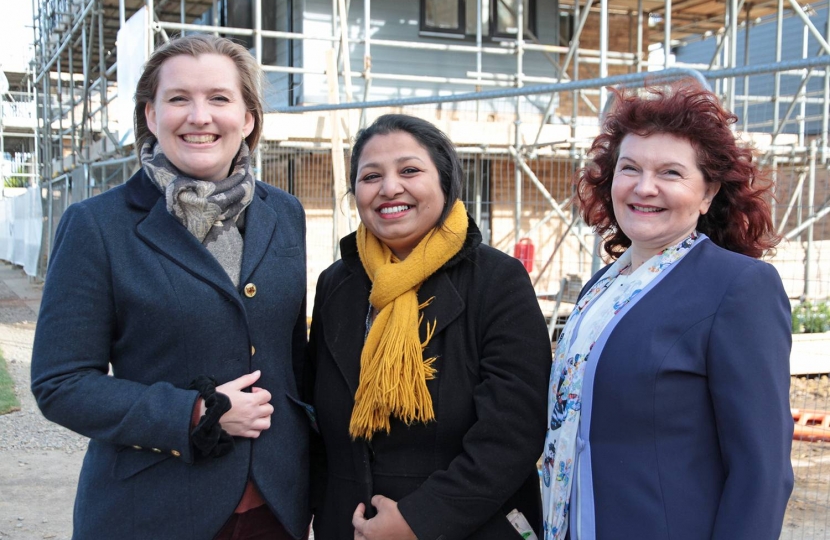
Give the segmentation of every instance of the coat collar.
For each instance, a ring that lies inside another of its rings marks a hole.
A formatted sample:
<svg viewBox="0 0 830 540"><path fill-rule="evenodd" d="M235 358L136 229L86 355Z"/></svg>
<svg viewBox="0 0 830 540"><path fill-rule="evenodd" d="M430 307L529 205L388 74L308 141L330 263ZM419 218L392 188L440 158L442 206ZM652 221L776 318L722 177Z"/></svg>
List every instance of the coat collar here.
<svg viewBox="0 0 830 540"><path fill-rule="evenodd" d="M139 238L187 271L206 281L230 297L237 298L238 294L227 274L212 254L167 211L164 196L141 169L125 185L127 203L137 209L147 212L146 216L138 222L136 229ZM246 210L246 221L248 225L245 230L242 264L240 274L240 287L247 281L266 253L276 229L277 214L265 201L269 193L257 183L254 197Z"/></svg>

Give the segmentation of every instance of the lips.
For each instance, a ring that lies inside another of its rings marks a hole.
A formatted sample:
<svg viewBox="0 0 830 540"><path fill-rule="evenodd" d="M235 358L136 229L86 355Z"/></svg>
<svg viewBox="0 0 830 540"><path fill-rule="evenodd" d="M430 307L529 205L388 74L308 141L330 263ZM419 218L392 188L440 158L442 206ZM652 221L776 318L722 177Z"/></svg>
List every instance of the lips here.
<svg viewBox="0 0 830 540"><path fill-rule="evenodd" d="M215 142L219 137L214 134L186 134L181 136L185 142L195 144L205 144Z"/></svg>

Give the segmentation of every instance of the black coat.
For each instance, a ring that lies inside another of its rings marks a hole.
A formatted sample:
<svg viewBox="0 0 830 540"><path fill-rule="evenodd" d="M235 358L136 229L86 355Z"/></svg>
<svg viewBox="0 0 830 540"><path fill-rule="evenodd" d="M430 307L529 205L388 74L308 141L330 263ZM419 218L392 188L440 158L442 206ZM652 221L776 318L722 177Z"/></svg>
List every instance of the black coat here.
<svg viewBox="0 0 830 540"><path fill-rule="evenodd" d="M425 320L437 320L437 327L423 357L436 357L437 378L427 382L437 420L408 426L393 417L391 434L377 433L369 444L350 440L348 428L358 382L371 283L359 260L354 233L341 241L342 259L323 272L318 282L310 339L311 377L307 384L317 412L325 457L317 457L315 535L322 540L352 540L352 515L359 501L369 505L373 493L396 500L401 513L420 540L505 540L519 537L505 517L514 508L522 511L537 532L541 519L539 483L536 465L545 435L546 395L552 355L546 326L527 273L517 260L480 243L480 234L471 219L470 228L463 250L424 283L418 292L419 302L434 296L434 301L423 310Z"/></svg>
<svg viewBox="0 0 830 540"><path fill-rule="evenodd" d="M78 483L73 523L75 540L210 540L233 513L250 478L255 482L270 508L293 536L299 538L307 529L308 418L299 400L294 371L303 360L306 335L304 213L298 201L287 193L259 182L248 209L239 287L235 287L215 257L166 210L165 199L141 170L124 185L69 207L59 223L39 316L32 359L32 390L46 418L91 438ZM259 368L263 374L255 385L271 391L272 424L258 439L236 438L234 450L223 457L195 460L190 441L191 415L199 393L186 388L197 375L211 375L221 384ZM256 285L256 294L243 293L246 284Z"/></svg>

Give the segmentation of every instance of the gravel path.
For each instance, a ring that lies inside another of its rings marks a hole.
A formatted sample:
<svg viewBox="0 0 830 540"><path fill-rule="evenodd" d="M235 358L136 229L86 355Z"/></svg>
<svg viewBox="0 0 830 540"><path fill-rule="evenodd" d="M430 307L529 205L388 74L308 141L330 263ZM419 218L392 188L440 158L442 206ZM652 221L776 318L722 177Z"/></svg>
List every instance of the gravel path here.
<svg viewBox="0 0 830 540"><path fill-rule="evenodd" d="M35 313L9 289L4 282L0 280L0 346L16 388L21 407L19 411L0 416L0 540L69 540L71 533L71 518L77 477L87 442L85 438L47 421L40 413L30 392L30 365ZM10 267L6 266L0 273L8 273Z"/></svg>

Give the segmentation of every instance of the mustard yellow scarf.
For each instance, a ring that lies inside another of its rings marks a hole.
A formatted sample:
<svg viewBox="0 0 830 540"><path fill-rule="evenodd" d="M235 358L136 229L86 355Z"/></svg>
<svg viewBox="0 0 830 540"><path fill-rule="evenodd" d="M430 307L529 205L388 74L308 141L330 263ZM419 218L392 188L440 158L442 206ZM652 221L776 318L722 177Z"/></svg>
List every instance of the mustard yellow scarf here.
<svg viewBox="0 0 830 540"><path fill-rule="evenodd" d="M389 249L361 224L357 232L357 246L361 262L373 284L369 299L378 312L365 341L361 356L360 378L349 428L352 438L362 437L370 440L376 431L390 431L390 414L410 425L414 421L425 422L434 420L434 412L426 381L435 377L434 358L423 359L423 351L431 338L436 324L427 322L425 342L420 342L419 329L423 316L417 313L432 301L418 305L417 292L423 282L459 252L465 241L468 223L463 203L456 201L444 224L428 233L403 261L398 261Z"/></svg>

